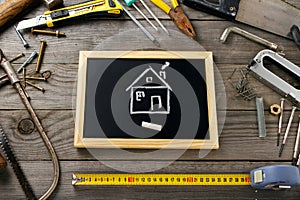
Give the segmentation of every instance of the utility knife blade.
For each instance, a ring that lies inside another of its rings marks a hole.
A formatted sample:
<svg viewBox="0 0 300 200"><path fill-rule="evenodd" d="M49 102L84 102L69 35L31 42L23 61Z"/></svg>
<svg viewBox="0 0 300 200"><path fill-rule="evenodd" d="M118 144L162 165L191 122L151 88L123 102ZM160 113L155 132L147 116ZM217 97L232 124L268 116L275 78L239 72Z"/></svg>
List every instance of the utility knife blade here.
<svg viewBox="0 0 300 200"><path fill-rule="evenodd" d="M270 32L287 38L292 39L290 32L291 27L294 25L300 27L300 10L285 2L281 0L219 0L220 3L216 3L215 4L216 0L183 0L183 4L195 9L210 13L211 14L228 19L238 21L261 29Z"/></svg>
<svg viewBox="0 0 300 200"><path fill-rule="evenodd" d="M17 28L17 30L27 29L28 28L32 28L34 27L46 25L47 17L43 15L39 15L41 16L37 16L37 17L25 20L22 21L18 23ZM52 20L50 19L52 18L48 19L48 20Z"/></svg>

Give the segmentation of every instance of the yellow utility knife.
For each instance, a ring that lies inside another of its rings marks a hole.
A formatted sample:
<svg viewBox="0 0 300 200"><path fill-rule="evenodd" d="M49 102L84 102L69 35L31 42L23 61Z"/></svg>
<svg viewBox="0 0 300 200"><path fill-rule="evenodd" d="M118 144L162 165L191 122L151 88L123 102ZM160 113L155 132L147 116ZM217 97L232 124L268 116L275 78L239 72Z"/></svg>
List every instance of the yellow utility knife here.
<svg viewBox="0 0 300 200"><path fill-rule="evenodd" d="M51 11L45 11L44 14L31 19L20 21L17 26L17 30L25 29L40 26L44 26L51 27L60 25L66 22L77 18L92 17L100 17L104 16L113 17L118 17L122 16L123 12L122 8L118 2L114 0L94 0L74 5Z"/></svg>

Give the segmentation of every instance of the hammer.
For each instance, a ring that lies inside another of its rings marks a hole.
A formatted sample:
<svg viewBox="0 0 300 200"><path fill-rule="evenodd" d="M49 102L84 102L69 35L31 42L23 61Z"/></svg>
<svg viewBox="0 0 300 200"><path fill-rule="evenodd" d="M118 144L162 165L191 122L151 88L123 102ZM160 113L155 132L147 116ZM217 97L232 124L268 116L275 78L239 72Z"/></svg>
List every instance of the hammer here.
<svg viewBox="0 0 300 200"><path fill-rule="evenodd" d="M11 24L13 19L15 19L19 14L23 14L31 8L40 4L40 0L7 0L3 2L5 3L0 4L0 29L2 29L9 24ZM64 0L42 0L45 6L49 9L51 9L59 5L62 5L63 1Z"/></svg>

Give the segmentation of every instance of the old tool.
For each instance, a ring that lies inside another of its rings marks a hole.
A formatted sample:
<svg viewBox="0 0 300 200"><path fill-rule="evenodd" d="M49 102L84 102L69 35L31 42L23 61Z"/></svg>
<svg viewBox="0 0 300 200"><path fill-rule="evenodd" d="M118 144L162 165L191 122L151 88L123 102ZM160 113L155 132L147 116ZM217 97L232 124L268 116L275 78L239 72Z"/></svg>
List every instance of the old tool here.
<svg viewBox="0 0 300 200"><path fill-rule="evenodd" d="M282 52L284 51L284 47L278 45L262 38L255 35L251 33L237 27L229 27L225 29L220 38L220 41L223 43L225 43L227 39L227 38L230 34L231 33L235 33L244 37L250 40L260 44L272 50Z"/></svg>
<svg viewBox="0 0 300 200"><path fill-rule="evenodd" d="M35 200L37 199L26 177L16 158L10 145L8 139L6 135L3 131L2 127L0 125L0 144L3 151L6 155L6 157L14 171L21 186L25 194L27 199L31 200Z"/></svg>
<svg viewBox="0 0 300 200"><path fill-rule="evenodd" d="M57 156L53 147L39 120L30 103L26 96L22 87L20 83L20 81L16 73L11 65L6 59L3 54L2 50L0 50L0 60L1 66L4 70L8 76L10 82L17 91L23 103L31 117L39 133L42 138L44 143L47 148L50 155L53 163L54 173L54 177L52 183L50 187L44 194L40 199L47 199L54 191L58 183L59 179L60 168L59 167L59 162Z"/></svg>
<svg viewBox="0 0 300 200"><path fill-rule="evenodd" d="M117 0L116 0L120 5L124 11L133 21L143 32L156 46L160 46L160 45L154 36L139 22L121 3Z"/></svg>
<svg viewBox="0 0 300 200"><path fill-rule="evenodd" d="M300 11L296 8L287 3L286 3L281 0L223 0L218 3L213 2L210 0L183 0L183 4L195 9L210 13L230 20L234 20L256 27L261 29L287 38L292 39L290 32L291 27L294 25L300 26Z"/></svg>
<svg viewBox="0 0 300 200"><path fill-rule="evenodd" d="M46 41L42 40L40 42L40 48L38 56L37 64L36 65L35 71L37 74L40 70L42 62L44 56L44 52L47 44Z"/></svg>
<svg viewBox="0 0 300 200"><path fill-rule="evenodd" d="M31 54L24 62L18 69L17 72L20 73L24 67L28 65L34 58L38 56L38 54L36 50L34 50Z"/></svg>
<svg viewBox="0 0 300 200"><path fill-rule="evenodd" d="M299 154L298 156L299 152L299 148L300 136L300 114L299 117L299 121L297 135L295 140L295 144L293 154L292 165L296 165L297 161Z"/></svg>
<svg viewBox="0 0 300 200"><path fill-rule="evenodd" d="M289 118L288 125L287 125L283 140L283 141L281 145L279 153L279 157L281 157L285 144L289 134L290 129L293 119L295 112L297 107L293 106L291 114Z"/></svg>
<svg viewBox="0 0 300 200"><path fill-rule="evenodd" d="M63 32L58 31L60 30L53 31L47 30L40 30L32 28L31 31L31 33L36 34L52 35L58 37L64 37L67 35Z"/></svg>
<svg viewBox="0 0 300 200"><path fill-rule="evenodd" d="M182 9L179 5L177 0L171 0L171 3L173 7L173 9L167 4L161 0L151 0L154 4L168 14L172 20L181 31L189 37L193 39L196 39L196 34L192 25L190 21Z"/></svg>
<svg viewBox="0 0 300 200"><path fill-rule="evenodd" d="M130 7L131 6L133 6L142 16L154 29L154 30L158 31L158 29L148 18L137 6L134 2L136 1L134 0L125 0L123 1L127 4L126 5Z"/></svg>
<svg viewBox="0 0 300 200"><path fill-rule="evenodd" d="M35 84L28 81L24 81L27 82L25 83L33 87L33 88L37 88L35 89L39 90L44 93L45 91L45 89L39 86L38 86Z"/></svg>
<svg viewBox="0 0 300 200"><path fill-rule="evenodd" d="M51 11L47 11L43 14L31 19L25 20L18 23L17 28L18 30L36 27L41 26L46 26L51 27L55 26L60 25L65 22L70 20L75 19L86 17L100 17L104 16L113 17L119 17L123 15L123 10L119 3L118 3L113 0L95 0L75 5Z"/></svg>
<svg viewBox="0 0 300 200"><path fill-rule="evenodd" d="M274 190L292 188L298 186L300 183L300 177L298 167L287 165L271 165L254 169L249 173L230 173L192 174L126 174L100 174L76 173L72 175L72 186L86 186L90 185L99 186L141 186L145 185L152 186L228 186L241 186L250 185L257 189L267 190L274 189Z"/></svg>
<svg viewBox="0 0 300 200"><path fill-rule="evenodd" d="M278 126L277 141L277 146L279 146L280 141L280 137L282 126L283 115L284 109L284 103L285 99L283 98L281 98L280 108L281 110L279 118Z"/></svg>
<svg viewBox="0 0 300 200"><path fill-rule="evenodd" d="M7 27L15 22L14 20L18 15L23 14L30 10L31 7L31 9L35 6L41 3L37 0L5 0L4 2L0 4L0 14L1 12L0 19L0 30L7 28Z"/></svg>
<svg viewBox="0 0 300 200"><path fill-rule="evenodd" d="M273 73L264 66L265 60L271 60L280 69L288 72L297 78L295 79L300 80L300 68L278 54L270 50L262 50L254 57L252 61L248 66L248 67L252 73L256 78L272 88L275 91L282 95L288 100L292 102L296 106L300 107L300 90L295 87L291 85L280 77Z"/></svg>
<svg viewBox="0 0 300 200"><path fill-rule="evenodd" d="M144 1L145 0L140 0L140 1L142 4L147 10L150 14L156 21L167 34L169 35L169 33L167 29L166 28L155 15Z"/></svg>
<svg viewBox="0 0 300 200"><path fill-rule="evenodd" d="M24 39L23 35L19 32L19 29L18 31L15 25L14 28L14 29L17 34L23 45L26 49L30 47L29 46L28 42Z"/></svg>

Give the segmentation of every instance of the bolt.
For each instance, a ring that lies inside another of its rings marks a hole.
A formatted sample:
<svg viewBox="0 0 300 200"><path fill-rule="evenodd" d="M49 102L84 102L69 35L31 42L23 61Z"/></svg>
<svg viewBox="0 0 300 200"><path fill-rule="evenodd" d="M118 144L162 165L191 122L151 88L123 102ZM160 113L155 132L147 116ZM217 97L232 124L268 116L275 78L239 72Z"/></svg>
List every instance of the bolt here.
<svg viewBox="0 0 300 200"><path fill-rule="evenodd" d="M27 76L24 78L31 80L37 80L42 81L46 81L48 80L44 77L35 77Z"/></svg>
<svg viewBox="0 0 300 200"><path fill-rule="evenodd" d="M17 29L15 25L14 28L18 36L23 44L23 45L26 49L29 48L29 45L22 35Z"/></svg>
<svg viewBox="0 0 300 200"><path fill-rule="evenodd" d="M38 34L37 33L49 35L53 35L59 37L64 37L66 36L64 32L60 32L59 30L53 31L44 30L40 30L34 29L32 27L31 31L34 35L34 33Z"/></svg>
<svg viewBox="0 0 300 200"><path fill-rule="evenodd" d="M28 81L26 81L27 84L43 92L44 94L45 90L45 89L34 84Z"/></svg>
<svg viewBox="0 0 300 200"><path fill-rule="evenodd" d="M38 58L35 71L37 73L40 71L41 65L43 58L46 45L46 42L42 40L41 42L40 40L40 50L38 56Z"/></svg>
<svg viewBox="0 0 300 200"><path fill-rule="evenodd" d="M35 49L32 53L25 61L18 69L17 72L20 73L23 68L24 67L28 65L38 54Z"/></svg>
<svg viewBox="0 0 300 200"><path fill-rule="evenodd" d="M10 60L8 61L11 63L16 60L26 55L23 53L21 53L19 54Z"/></svg>

